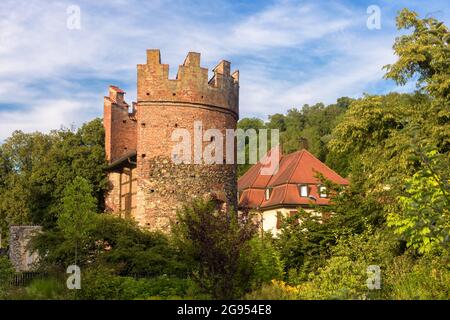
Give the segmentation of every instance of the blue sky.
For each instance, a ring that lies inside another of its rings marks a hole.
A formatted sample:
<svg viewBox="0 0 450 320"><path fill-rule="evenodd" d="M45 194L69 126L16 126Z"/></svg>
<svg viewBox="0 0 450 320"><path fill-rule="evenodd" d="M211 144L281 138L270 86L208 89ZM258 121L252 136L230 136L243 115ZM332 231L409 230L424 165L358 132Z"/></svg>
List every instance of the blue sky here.
<svg viewBox="0 0 450 320"><path fill-rule="evenodd" d="M127 92L127 102L135 101L136 81L136 64L146 62L145 49L160 48L163 63L170 63L170 76L175 77L177 68L189 51L201 52L202 65L211 69L223 58L232 62L232 69L240 69L240 117L255 116L265 119L269 114L286 112L290 108L318 102L332 103L340 96L358 97L365 93L407 92L415 89L413 84L398 89L391 81L383 80L382 66L396 61L391 48L396 36L400 34L395 27L395 15L401 8L406 7L417 11L421 17L431 15L450 25L450 3L438 0L424 1L222 1L173 1L101 0L97 1L1 0L0 5L0 142L15 130L47 132L65 126L77 126L103 113L103 98L110 84L118 85ZM67 29L67 8L71 5L78 5L81 11L81 30ZM366 25L369 16L366 11L370 5L378 5L381 11L381 29L369 30Z"/></svg>

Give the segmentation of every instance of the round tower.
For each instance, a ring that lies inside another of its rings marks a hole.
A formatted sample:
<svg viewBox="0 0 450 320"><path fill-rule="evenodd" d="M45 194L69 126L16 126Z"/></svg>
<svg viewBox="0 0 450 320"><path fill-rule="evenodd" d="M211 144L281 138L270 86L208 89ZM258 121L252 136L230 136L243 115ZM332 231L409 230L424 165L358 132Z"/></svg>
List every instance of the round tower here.
<svg viewBox="0 0 450 320"><path fill-rule="evenodd" d="M222 60L213 70L213 77L208 80L208 69L200 67L200 53L189 52L183 64L179 66L176 79L169 79L169 66L161 63L159 50L147 50L147 63L137 65L137 101L136 106L137 134L137 145L136 149L137 161L136 219L140 225L153 230L167 230L171 220L176 217L176 212L182 205L187 204L193 199L215 196L231 207L236 207L237 193L236 161L226 159L226 129L235 130L238 118L239 80L237 71L230 75L230 63ZM204 138L203 134L209 129L217 129L222 133L223 155L223 162L208 164L202 159L195 159L207 146L214 142L215 137ZM192 153L191 162L178 163L174 158L174 149L181 141L174 141L173 132L180 129L189 133ZM199 140L198 132L202 133Z"/></svg>

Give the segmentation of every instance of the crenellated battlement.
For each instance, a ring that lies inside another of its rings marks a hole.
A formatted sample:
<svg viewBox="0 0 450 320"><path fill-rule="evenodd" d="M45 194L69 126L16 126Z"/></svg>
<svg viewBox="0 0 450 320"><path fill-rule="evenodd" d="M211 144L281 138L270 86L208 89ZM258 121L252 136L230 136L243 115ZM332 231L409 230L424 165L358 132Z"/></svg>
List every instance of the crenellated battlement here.
<svg viewBox="0 0 450 320"><path fill-rule="evenodd" d="M238 115L239 83L239 71L230 74L230 62L223 60L213 69L213 75L211 79L208 79L208 69L200 66L200 53L189 52L183 64L179 66L176 79L169 79L169 64L161 64L160 50L155 49L147 50L147 63L137 65L137 77L138 81L137 92L137 98L138 104L167 102L168 103L183 103L205 105L211 107L215 107L229 110Z"/></svg>

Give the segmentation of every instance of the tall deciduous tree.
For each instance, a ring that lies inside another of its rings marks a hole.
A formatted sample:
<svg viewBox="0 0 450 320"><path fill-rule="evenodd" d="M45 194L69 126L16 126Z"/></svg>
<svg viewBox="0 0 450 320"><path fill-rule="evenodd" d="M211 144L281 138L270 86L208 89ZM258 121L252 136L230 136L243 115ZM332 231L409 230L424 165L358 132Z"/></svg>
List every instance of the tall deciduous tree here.
<svg viewBox="0 0 450 320"><path fill-rule="evenodd" d="M96 208L96 199L92 196L93 191L92 187L86 179L80 177L76 177L73 182L67 186L64 192L64 197L62 201L62 211L58 217L57 222L58 227L62 231L66 241L74 245L76 252L79 246L83 244L89 234L90 230L94 223ZM75 251L75 264L77 259Z"/></svg>

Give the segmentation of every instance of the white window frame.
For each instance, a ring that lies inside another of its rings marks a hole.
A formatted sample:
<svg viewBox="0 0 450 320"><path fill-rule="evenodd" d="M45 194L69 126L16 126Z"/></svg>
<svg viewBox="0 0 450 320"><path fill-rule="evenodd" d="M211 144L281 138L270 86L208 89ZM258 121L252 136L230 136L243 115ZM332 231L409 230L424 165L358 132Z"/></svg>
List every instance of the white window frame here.
<svg viewBox="0 0 450 320"><path fill-rule="evenodd" d="M325 186L321 185L319 185L318 188L319 197L322 198L328 198L327 188Z"/></svg>
<svg viewBox="0 0 450 320"><path fill-rule="evenodd" d="M309 195L309 186L307 185L301 185L299 186L300 196L303 197L308 197ZM306 195L303 194L303 191L307 192L306 193Z"/></svg>

